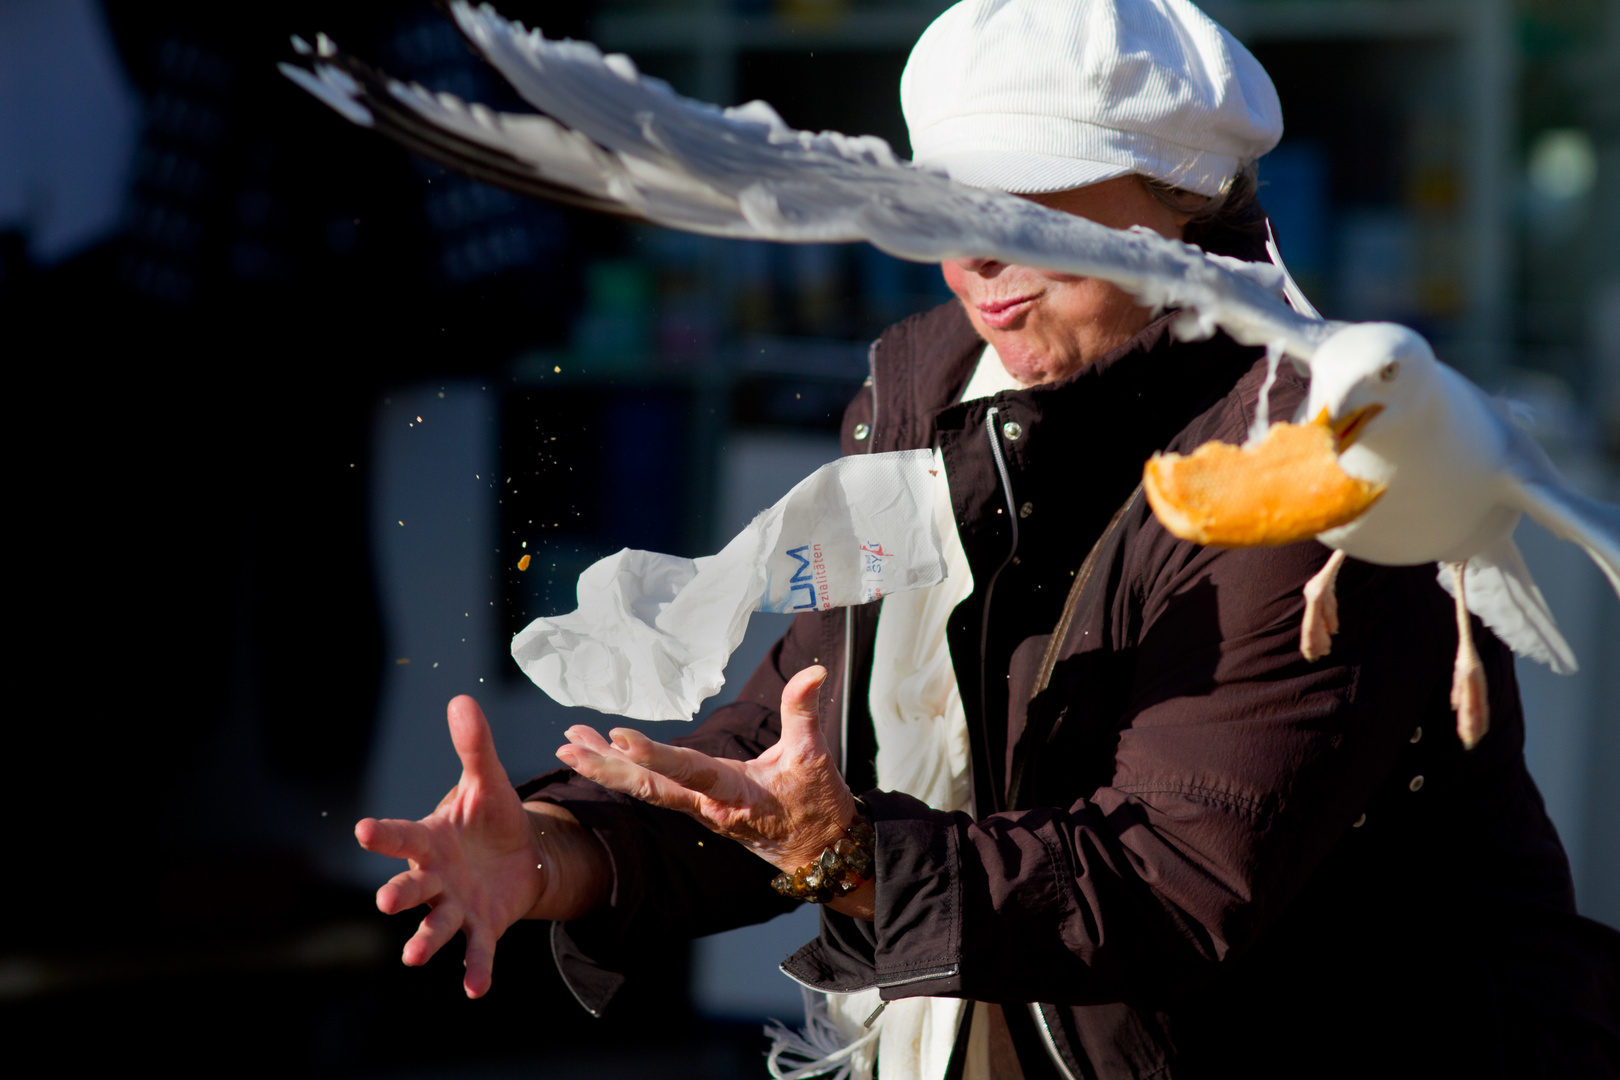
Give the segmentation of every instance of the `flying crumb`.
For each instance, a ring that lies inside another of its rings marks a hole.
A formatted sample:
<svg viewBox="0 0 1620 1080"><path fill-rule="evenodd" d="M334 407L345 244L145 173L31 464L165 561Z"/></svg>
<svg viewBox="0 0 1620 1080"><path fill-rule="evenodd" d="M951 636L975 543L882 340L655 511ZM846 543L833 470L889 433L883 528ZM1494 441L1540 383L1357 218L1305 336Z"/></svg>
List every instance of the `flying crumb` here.
<svg viewBox="0 0 1620 1080"><path fill-rule="evenodd" d="M528 554L524 554L518 562L517 566L520 571L526 571L531 561L531 556Z"/></svg>
<svg viewBox="0 0 1620 1080"><path fill-rule="evenodd" d="M399 658L395 660L396 665L408 665L411 661L407 658Z"/></svg>

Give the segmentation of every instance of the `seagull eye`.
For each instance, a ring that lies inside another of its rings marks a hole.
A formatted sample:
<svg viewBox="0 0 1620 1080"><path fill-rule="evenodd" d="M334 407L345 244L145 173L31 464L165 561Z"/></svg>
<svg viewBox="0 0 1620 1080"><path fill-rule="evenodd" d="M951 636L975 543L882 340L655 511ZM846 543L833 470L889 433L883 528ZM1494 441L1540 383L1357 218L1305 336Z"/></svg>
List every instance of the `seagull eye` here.
<svg viewBox="0 0 1620 1080"><path fill-rule="evenodd" d="M1379 373L1379 378L1385 382L1392 382L1399 374L1400 366L1398 361L1392 361L1383 367Z"/></svg>

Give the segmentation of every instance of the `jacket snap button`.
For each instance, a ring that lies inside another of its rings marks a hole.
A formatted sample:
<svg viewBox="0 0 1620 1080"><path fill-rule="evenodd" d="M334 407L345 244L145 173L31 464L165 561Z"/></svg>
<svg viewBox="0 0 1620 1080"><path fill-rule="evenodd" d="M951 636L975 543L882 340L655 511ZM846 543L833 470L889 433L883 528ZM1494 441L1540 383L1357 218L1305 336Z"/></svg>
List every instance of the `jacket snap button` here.
<svg viewBox="0 0 1620 1080"><path fill-rule="evenodd" d="M1020 507L1019 514L1020 518L1026 518L1030 516L1033 511L1033 504L1030 502L1026 502Z"/></svg>
<svg viewBox="0 0 1620 1080"><path fill-rule="evenodd" d="M1366 823L1367 815L1363 812L1351 826L1353 828L1360 828Z"/></svg>
<svg viewBox="0 0 1620 1080"><path fill-rule="evenodd" d="M1409 790L1413 792L1419 791L1424 786L1424 778L1421 774L1413 777L1409 783Z"/></svg>
<svg viewBox="0 0 1620 1080"><path fill-rule="evenodd" d="M864 423L857 423L853 430L853 438L857 441L863 441L870 435L870 429L868 425Z"/></svg>
<svg viewBox="0 0 1620 1080"><path fill-rule="evenodd" d="M1409 740L1410 743L1415 744L1421 740L1423 734L1423 730L1421 726L1415 727L1415 729Z"/></svg>
<svg viewBox="0 0 1620 1080"><path fill-rule="evenodd" d="M1015 421L1009 421L1003 425L1003 433L1007 440L1012 441L1017 441L1023 433L1023 429L1021 424Z"/></svg>

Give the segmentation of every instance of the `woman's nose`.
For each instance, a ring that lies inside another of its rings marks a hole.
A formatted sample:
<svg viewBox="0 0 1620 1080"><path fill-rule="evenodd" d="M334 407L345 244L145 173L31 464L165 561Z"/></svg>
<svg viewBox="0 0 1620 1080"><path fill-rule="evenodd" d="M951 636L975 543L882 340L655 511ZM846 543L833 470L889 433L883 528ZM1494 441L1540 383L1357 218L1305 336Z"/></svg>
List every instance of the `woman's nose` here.
<svg viewBox="0 0 1620 1080"><path fill-rule="evenodd" d="M986 275L992 274L1001 264L993 259L968 257L954 260L964 271Z"/></svg>

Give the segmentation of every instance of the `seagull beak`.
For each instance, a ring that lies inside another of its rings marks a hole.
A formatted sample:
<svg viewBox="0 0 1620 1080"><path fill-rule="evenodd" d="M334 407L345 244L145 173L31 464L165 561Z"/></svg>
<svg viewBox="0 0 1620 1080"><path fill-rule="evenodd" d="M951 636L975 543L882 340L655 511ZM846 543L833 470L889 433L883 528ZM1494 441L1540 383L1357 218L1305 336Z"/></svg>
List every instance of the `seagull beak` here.
<svg viewBox="0 0 1620 1080"><path fill-rule="evenodd" d="M1331 418L1328 408L1324 406L1314 422L1327 427L1333 434L1336 453L1342 453L1356 442L1367 425L1384 410L1384 406L1377 404L1371 404L1353 411L1336 421Z"/></svg>

